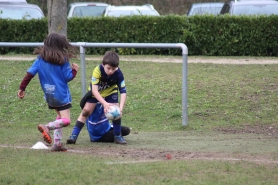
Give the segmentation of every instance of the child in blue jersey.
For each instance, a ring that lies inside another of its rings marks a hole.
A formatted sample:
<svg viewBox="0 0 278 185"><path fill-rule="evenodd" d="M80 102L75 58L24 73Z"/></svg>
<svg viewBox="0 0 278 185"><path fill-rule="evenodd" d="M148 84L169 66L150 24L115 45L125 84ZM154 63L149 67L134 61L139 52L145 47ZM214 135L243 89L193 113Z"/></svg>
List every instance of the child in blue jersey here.
<svg viewBox="0 0 278 185"><path fill-rule="evenodd" d="M99 103L98 102L94 110L91 115L90 115L86 121L87 130L90 138L91 143L92 142L114 142L114 131L113 126L105 116L103 106ZM121 130L122 136L128 136L130 132L130 128L123 126L121 126ZM78 129L80 128L74 127L73 131L74 135L79 135L80 131L82 130Z"/></svg>
<svg viewBox="0 0 278 185"><path fill-rule="evenodd" d="M102 64L98 65L93 71L91 82L89 90L89 96L81 113L79 116L75 125L75 129L79 129L79 132L83 127L87 119L91 115L95 108L98 102L101 103L104 108L104 112L107 112L111 104L114 104L120 107L121 113L122 113L126 99L126 88L123 74L119 67L119 58L118 54L112 51L105 52L103 59ZM122 136L121 129L121 119L113 120L114 142L118 144L126 144L126 142ZM67 144L75 144L78 136L73 130L72 134L68 140L67 139ZM118 102L118 91L120 94L120 105Z"/></svg>
<svg viewBox="0 0 278 185"><path fill-rule="evenodd" d="M78 51L76 48L69 43L65 35L57 33L52 33L45 39L43 47L35 48L34 53L38 55L37 59L35 61L31 67L27 70L27 74L22 81L18 92L18 96L21 100L25 95L25 90L27 86L34 76L38 74L41 87L44 93L44 97L48 105L49 109L53 109L57 114L56 120L45 125L41 124L38 125L38 129L42 134L45 142L52 144L52 140L50 136L49 130L54 130L54 143L50 151L67 151L67 149L63 146L61 142L62 136L62 127L67 127L70 123L71 93L68 86L68 82L75 78L75 77L79 68L78 64L73 63L71 66L69 60L71 58L75 58Z"/></svg>
<svg viewBox="0 0 278 185"><path fill-rule="evenodd" d="M108 120L105 116L103 106L99 103L98 102L93 112L86 121L86 124L87 128L90 138L91 142L114 142L114 133L113 124L112 127L110 123ZM122 136L125 136L129 135L130 131L130 128L123 126L121 126L121 132Z"/></svg>

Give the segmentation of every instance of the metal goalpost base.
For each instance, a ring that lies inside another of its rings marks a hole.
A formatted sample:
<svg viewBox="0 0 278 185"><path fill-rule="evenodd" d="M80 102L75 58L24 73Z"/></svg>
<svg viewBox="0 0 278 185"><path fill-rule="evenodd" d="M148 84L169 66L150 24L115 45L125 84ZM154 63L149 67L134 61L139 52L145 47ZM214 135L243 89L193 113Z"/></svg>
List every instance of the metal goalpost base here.
<svg viewBox="0 0 278 185"><path fill-rule="evenodd" d="M71 44L80 48L80 57L81 79L81 87L82 95L83 97L86 93L86 68L85 55L86 47L101 48L169 48L177 48L182 50L182 61L183 65L182 70L182 124L183 126L187 126L188 122L188 107L187 103L188 99L188 91L187 87L188 79L188 74L187 70L188 66L188 49L186 45L182 43L100 43L78 42L73 42L75 43L71 43ZM5 42L0 42L0 47L34 47L43 46L43 43L31 43Z"/></svg>

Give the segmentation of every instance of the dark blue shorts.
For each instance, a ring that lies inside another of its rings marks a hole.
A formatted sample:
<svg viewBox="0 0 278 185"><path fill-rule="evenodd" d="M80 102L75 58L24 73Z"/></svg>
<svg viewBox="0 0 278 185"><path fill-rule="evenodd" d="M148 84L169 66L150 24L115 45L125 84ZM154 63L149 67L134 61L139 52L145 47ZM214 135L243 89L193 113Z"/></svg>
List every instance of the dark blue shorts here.
<svg viewBox="0 0 278 185"><path fill-rule="evenodd" d="M113 93L115 94L112 94L104 98L106 102L111 103L118 103L118 93ZM92 103L97 103L98 101L96 98L92 97L88 99L87 102Z"/></svg>
<svg viewBox="0 0 278 185"><path fill-rule="evenodd" d="M70 102L69 104L59 107L55 107L48 105L48 108L51 109L56 109L58 111L67 110L65 109L70 109L72 106Z"/></svg>

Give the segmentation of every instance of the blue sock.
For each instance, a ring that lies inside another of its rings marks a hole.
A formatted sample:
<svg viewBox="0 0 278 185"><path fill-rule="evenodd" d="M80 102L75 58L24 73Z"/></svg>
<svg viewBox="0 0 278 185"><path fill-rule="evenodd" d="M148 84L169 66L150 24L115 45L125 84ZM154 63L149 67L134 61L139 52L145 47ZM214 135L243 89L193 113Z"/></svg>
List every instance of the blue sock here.
<svg viewBox="0 0 278 185"><path fill-rule="evenodd" d="M72 131L72 135L75 135L77 138L79 134L85 124L79 121L77 121Z"/></svg>
<svg viewBox="0 0 278 185"><path fill-rule="evenodd" d="M121 118L117 120L113 120L113 124L114 136L118 136L121 135Z"/></svg>

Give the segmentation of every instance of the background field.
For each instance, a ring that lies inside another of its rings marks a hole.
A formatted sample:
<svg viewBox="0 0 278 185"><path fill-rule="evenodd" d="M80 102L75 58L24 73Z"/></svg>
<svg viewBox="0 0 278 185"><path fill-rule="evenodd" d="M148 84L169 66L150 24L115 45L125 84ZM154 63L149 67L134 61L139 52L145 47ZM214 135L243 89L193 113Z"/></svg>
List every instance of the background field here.
<svg viewBox="0 0 278 185"><path fill-rule="evenodd" d="M192 63L188 64L188 85L189 123L187 127L183 127L181 123L181 72L182 64L167 62L160 63L143 61L139 57L137 61L125 60L121 61L120 68L124 71L128 92L128 97L123 118L123 124L132 128L132 133L125 138L128 142L127 146L104 143L91 143L84 128L76 145L66 147L70 150L66 153L52 153L47 150L33 150L29 148L42 139L36 127L40 123L47 123L55 118L55 113L47 109L37 78L33 79L27 89L27 94L24 100L17 99L16 94L20 83L28 68L34 61L1 60L0 64L2 71L0 86L1 99L0 124L0 184L149 184L276 184L278 180L278 152L277 141L278 137L277 114L277 64L260 64L247 65ZM64 130L64 142L69 135L77 117L80 112L78 105L81 95L80 72L76 79L69 83L73 97L72 124ZM87 60L87 78L89 81L91 72L101 60ZM172 160L166 160L166 154L172 154ZM233 60L246 60L246 58L234 58ZM204 60L212 58L200 58ZM161 58L157 57L152 60Z"/></svg>

